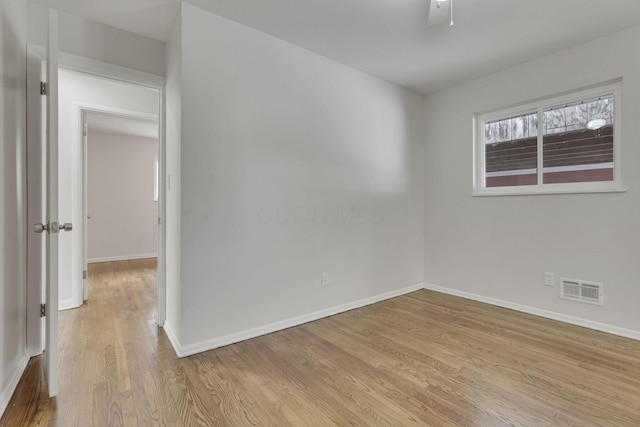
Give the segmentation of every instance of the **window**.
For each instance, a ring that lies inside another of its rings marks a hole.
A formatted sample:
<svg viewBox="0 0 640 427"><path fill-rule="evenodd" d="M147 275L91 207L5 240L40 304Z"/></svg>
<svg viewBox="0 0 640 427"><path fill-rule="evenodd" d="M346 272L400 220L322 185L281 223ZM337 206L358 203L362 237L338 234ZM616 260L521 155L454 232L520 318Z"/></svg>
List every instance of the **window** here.
<svg viewBox="0 0 640 427"><path fill-rule="evenodd" d="M512 108L475 116L475 152L474 195L495 195L616 191L623 191L621 179L620 88L619 82Z"/></svg>

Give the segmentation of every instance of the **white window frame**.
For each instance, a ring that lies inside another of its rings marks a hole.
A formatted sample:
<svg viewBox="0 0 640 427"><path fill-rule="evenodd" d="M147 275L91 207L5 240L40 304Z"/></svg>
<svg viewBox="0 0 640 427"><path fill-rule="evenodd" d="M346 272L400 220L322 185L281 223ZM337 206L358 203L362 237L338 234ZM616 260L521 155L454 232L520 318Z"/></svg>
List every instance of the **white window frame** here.
<svg viewBox="0 0 640 427"><path fill-rule="evenodd" d="M474 113L474 151L473 196L488 196L546 194L592 193L603 192L626 192L622 180L622 122L621 99L621 80L597 86L512 107L484 113ZM613 140L614 152L614 180L610 181L543 184L543 149L542 112L547 108L611 94L614 96ZM486 165L485 134L484 128L486 123L501 119L538 112L537 173L537 185L508 186L500 187L486 187L485 174Z"/></svg>

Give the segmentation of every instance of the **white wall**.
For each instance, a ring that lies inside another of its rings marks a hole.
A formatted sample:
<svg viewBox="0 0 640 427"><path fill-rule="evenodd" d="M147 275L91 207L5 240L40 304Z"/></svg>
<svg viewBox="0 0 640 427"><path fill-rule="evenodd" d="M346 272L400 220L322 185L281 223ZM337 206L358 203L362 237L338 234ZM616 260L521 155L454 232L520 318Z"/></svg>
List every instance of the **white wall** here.
<svg viewBox="0 0 640 427"><path fill-rule="evenodd" d="M26 107L25 102L26 80L26 32L27 22L25 2L18 0L0 0L0 7L0 171L0 244L0 417L4 411L28 360L26 349L26 305L25 301L26 287L25 233L26 229L25 176Z"/></svg>
<svg viewBox="0 0 640 427"><path fill-rule="evenodd" d="M88 223L88 262L99 262L157 257L157 234L158 202L154 200L154 184L155 162L158 158L158 139L116 133L110 133L93 130L89 126L87 159L88 169L88 211L91 217Z"/></svg>
<svg viewBox="0 0 640 427"><path fill-rule="evenodd" d="M183 3L182 9L181 72L181 271L182 313L181 344L192 352L214 346L225 336L405 288L423 282L423 97L288 43ZM330 284L324 287L320 285L321 272L329 272Z"/></svg>
<svg viewBox="0 0 640 427"><path fill-rule="evenodd" d="M182 27L181 12L179 11L167 44L166 84L165 88L166 108L166 150L165 161L166 169L165 178L166 203L165 214L166 244L165 275L166 287L166 317L164 328L175 347L178 347L181 339L181 298L180 275L180 160L181 138L181 93Z"/></svg>
<svg viewBox="0 0 640 427"><path fill-rule="evenodd" d="M59 47L60 51L161 76L164 75L164 43L115 28L71 14L59 11ZM47 7L33 2L29 2L29 42L42 46L46 46L47 34Z"/></svg>
<svg viewBox="0 0 640 427"><path fill-rule="evenodd" d="M426 155L425 274L426 282L458 292L464 292L549 311L638 332L640 328L640 287L637 282L640 275L640 147L638 143L640 106L640 55L640 28L635 28L462 85L427 97L425 118L427 133ZM626 193L489 197L472 197L472 119L474 113L496 109L614 79L623 77L622 100L623 170ZM601 307L560 300L558 287L543 287L544 272L553 272L558 276L605 282L605 305Z"/></svg>
<svg viewBox="0 0 640 427"><path fill-rule="evenodd" d="M157 118L159 106L159 92L154 89L117 81L98 78L61 69L59 75L59 217L61 222L73 222L74 232L60 234L59 285L60 309L76 307L82 304L82 187L82 147L80 109L86 107L108 112L112 111L125 112L135 115Z"/></svg>

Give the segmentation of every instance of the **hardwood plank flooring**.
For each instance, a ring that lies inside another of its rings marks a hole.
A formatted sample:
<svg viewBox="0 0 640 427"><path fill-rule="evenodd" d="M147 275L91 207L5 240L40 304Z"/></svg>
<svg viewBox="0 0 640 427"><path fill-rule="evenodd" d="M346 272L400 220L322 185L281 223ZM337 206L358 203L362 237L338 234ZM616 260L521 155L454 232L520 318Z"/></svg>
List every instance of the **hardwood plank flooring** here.
<svg viewBox="0 0 640 427"><path fill-rule="evenodd" d="M326 426L334 425L431 426L640 426L640 342L429 291L419 291L370 306L183 359L177 359L164 332L156 327L156 260L92 264L89 273L90 299L84 307L60 313L60 396L48 399L40 356L32 359L1 421L0 426Z"/></svg>

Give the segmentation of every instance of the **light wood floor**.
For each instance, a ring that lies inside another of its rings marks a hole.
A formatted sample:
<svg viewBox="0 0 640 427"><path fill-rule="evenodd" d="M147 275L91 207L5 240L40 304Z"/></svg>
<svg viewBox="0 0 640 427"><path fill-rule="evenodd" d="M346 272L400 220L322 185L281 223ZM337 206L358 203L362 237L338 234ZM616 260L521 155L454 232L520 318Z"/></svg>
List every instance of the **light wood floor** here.
<svg viewBox="0 0 640 427"><path fill-rule="evenodd" d="M155 260L94 264L90 270L90 301L84 307L61 313L61 347L60 396L47 399L40 358L32 359L0 424L4 426L37 425L81 426L199 426L288 426L373 425L488 426L511 425L540 426L640 426L640 342L622 338L432 292L422 291L188 358L177 359L163 331L155 326Z"/></svg>

